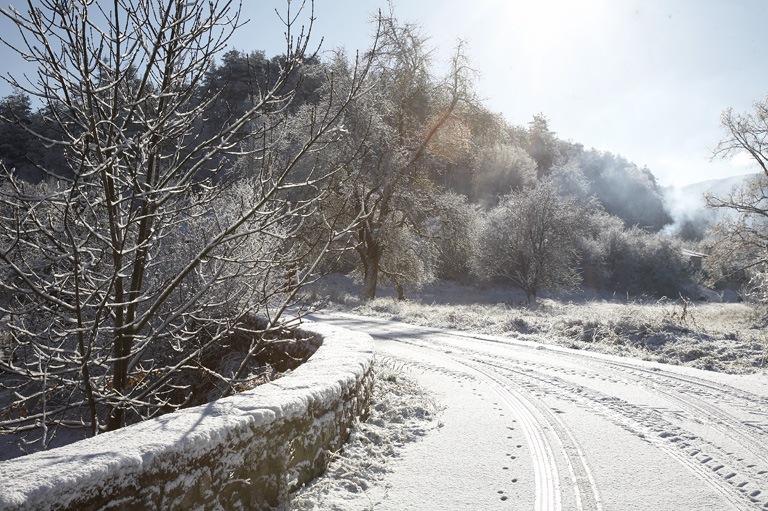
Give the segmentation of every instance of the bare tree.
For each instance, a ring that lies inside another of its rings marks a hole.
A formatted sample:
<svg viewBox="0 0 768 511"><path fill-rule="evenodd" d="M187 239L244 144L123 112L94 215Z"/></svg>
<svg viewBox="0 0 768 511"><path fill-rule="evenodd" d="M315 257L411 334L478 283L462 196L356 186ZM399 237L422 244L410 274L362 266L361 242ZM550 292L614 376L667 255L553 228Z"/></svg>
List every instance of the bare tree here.
<svg viewBox="0 0 768 511"><path fill-rule="evenodd" d="M711 253L707 261L707 267L714 279L723 279L748 284L743 291L760 301L768 301L768 175L758 174L724 196L706 195L707 205L712 208L722 209L729 212L716 224L711 233L713 241Z"/></svg>
<svg viewBox="0 0 768 511"><path fill-rule="evenodd" d="M521 190L504 197L496 208L491 210L477 231L474 260L474 272L484 280L505 279L520 287L526 294L529 303L535 303L539 290L554 290L571 288L579 283L577 242L587 211L573 199L559 195L557 188L549 180L541 181L533 190Z"/></svg>
<svg viewBox="0 0 768 511"><path fill-rule="evenodd" d="M352 234L351 243L356 253L358 270L363 282L361 297L365 300L374 299L381 274L401 290L404 284L418 284L419 279L409 278L417 274L426 278L432 269L425 267L434 259L433 254L422 242L426 232L418 220L419 206L424 203L421 199L435 190L425 167L430 148L444 155L450 154L448 139L436 139L443 130L464 133L463 124L458 120L460 112L474 105L472 82L473 71L468 65L463 43L459 43L452 58L449 75L439 80L431 76L431 53L427 46L427 40L416 25L401 23L391 14L380 19L381 32L369 81L372 92L354 107L354 120L349 126L354 136L367 141L364 152L358 160L354 172L357 177L338 189L339 199L344 201L352 215L360 215L362 220Z"/></svg>
<svg viewBox="0 0 768 511"><path fill-rule="evenodd" d="M708 206L730 212L713 229L716 241L712 255L709 259L708 266L719 277L732 277L737 274L751 283L752 293L762 301L768 300L768 225L768 96L753 103L753 111L741 114L734 113L730 108L722 113L721 122L725 135L714 152L713 157L729 158L741 153L747 153L762 172L722 197L709 194L705 197Z"/></svg>
<svg viewBox="0 0 768 511"><path fill-rule="evenodd" d="M240 23L240 9L229 1L191 2L184 0L116 0L109 5L83 0L29 0L26 11L1 10L23 36L24 46L15 50L38 67L36 78L25 85L9 77L11 83L41 101L60 138L51 139L34 132L40 143L63 147L69 169L36 186L22 182L9 169L0 200L0 313L12 316L13 355L0 361L5 388L0 405L0 431L37 431L44 447L61 427L83 428L93 434L184 406L195 398L195 382L207 380L225 394L248 381L253 358L281 332L280 315L296 301L297 291L314 277L322 252L349 227L336 218L324 218L327 229L310 238L295 239L304 219L318 212L336 167L315 167L316 154L341 139L343 111L359 92L365 71L355 67L343 92L329 74L320 103L288 114L294 90L286 85L311 53L308 49L311 22L296 33L299 15L288 7L282 19L287 31L284 65L266 84L253 86L249 107L211 134L202 115L219 92L205 89L205 75ZM229 353L236 339L245 339L236 355Z"/></svg>
<svg viewBox="0 0 768 511"><path fill-rule="evenodd" d="M768 96L753 103L753 112L740 114L735 113L731 107L721 114L721 125L725 133L724 137L720 142L714 152L713 157L729 158L739 153L746 152L768 177Z"/></svg>

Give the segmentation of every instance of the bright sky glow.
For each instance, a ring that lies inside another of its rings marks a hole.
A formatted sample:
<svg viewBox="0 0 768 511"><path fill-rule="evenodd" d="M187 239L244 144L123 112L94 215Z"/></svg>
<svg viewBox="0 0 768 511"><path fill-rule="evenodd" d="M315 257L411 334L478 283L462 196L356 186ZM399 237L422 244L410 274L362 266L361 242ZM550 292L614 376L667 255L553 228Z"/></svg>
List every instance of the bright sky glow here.
<svg viewBox="0 0 768 511"><path fill-rule="evenodd" d="M721 135L718 116L730 105L738 112L749 110L752 102L768 94L768 66L764 66L768 35L764 27L768 14L767 0L582 0L422 0L411 2L395 0L395 14L400 20L420 23L436 48L436 60L446 59L458 37L468 41L472 61L481 74L478 90L488 106L514 124L526 125L536 113L545 113L558 137L622 155L641 166L647 165L664 185L679 185L756 171L743 157L730 162L708 160ZM350 55L369 46L374 27L368 22L377 9L388 10L386 0L316 0L313 40L327 50L343 45ZM286 0L244 0L243 16L252 21L237 33L231 45L240 50L263 50L270 56L284 51L283 31L274 9L285 12ZM3 48L3 60L10 71L18 69L8 50ZM0 34L8 34L10 28L6 20L0 20ZM301 2L293 0L291 7L295 12ZM11 90L0 86L0 96Z"/></svg>

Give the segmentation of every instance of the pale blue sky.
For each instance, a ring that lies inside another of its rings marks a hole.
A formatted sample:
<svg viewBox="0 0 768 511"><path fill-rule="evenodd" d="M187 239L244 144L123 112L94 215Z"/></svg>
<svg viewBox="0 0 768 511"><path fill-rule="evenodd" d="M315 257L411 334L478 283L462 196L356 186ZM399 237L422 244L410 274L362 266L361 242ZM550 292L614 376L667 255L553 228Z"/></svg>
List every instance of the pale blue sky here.
<svg viewBox="0 0 768 511"><path fill-rule="evenodd" d="M542 112L550 119L550 126L561 138L620 154L642 166L646 164L664 185L688 183L751 172L745 161L709 163L708 158L721 135L718 119L722 110L730 106L742 112L768 92L768 68L764 54L768 46L768 0L421 0L415 1L395 0L395 15L402 21L419 22L437 49L436 58L445 59L459 37L468 41L470 58L481 74L478 89L487 106L515 124L525 125L537 113ZM323 50L343 46L351 53L368 48L374 27L368 22L377 8L388 9L386 0L316 0L313 39L317 44L323 36ZM264 50L269 55L283 52L282 30L274 8L285 12L286 0L244 0L243 16L252 20L232 39L232 47L243 50ZM3 48L6 69L14 69L13 61ZM1 20L0 33L8 35L8 22ZM10 90L0 87L0 96ZM301 4L293 0L293 10Z"/></svg>

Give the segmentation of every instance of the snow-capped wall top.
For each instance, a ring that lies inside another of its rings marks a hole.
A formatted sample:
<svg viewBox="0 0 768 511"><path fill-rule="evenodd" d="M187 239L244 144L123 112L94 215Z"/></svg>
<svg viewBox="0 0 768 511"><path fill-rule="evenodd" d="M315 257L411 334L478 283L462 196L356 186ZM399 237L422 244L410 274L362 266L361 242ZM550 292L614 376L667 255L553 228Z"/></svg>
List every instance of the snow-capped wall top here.
<svg viewBox="0 0 768 511"><path fill-rule="evenodd" d="M373 343L369 336L325 325L305 323L304 330L322 336L322 344L307 362L278 380L251 390L198 407L183 410L66 446L0 463L0 509L66 509L93 498L109 501L126 498L124 492L132 487L149 496L140 502L164 502L166 506L175 507L168 499L177 485L196 486L195 471L206 474L213 489L216 477L230 478L258 450L262 457L268 448L287 449L286 445L274 445L265 434L271 427L285 434L285 424L309 424L310 429L296 435L320 435L323 415L335 413L345 401L352 401L358 414L363 403L354 396L369 373L374 354ZM199 488L195 492L205 501L217 498ZM146 489L147 475L163 487ZM299 463L293 453L276 453ZM211 458L218 458L223 466L209 466ZM310 464L316 463L317 453L311 453ZM340 432L347 427L331 421ZM188 501L176 499L178 507ZM307 443L314 445L316 438L310 438ZM347 420L346 414L334 415ZM259 463L252 458L248 463Z"/></svg>

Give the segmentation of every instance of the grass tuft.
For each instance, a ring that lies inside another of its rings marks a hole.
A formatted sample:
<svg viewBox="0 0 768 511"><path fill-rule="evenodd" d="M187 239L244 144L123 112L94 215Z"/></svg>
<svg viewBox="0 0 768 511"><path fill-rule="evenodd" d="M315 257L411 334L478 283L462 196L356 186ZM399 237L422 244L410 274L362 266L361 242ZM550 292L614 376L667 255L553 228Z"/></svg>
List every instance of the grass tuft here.
<svg viewBox="0 0 768 511"><path fill-rule="evenodd" d="M367 303L354 299L356 291L351 282L338 275L334 280L332 293L317 293L326 297L325 306L364 315L382 317L414 324L532 340L573 348L613 354L728 373L746 373L760 371L768 365L768 336L764 333L768 322L765 312L745 303L693 302L687 299L663 300L639 299L634 300L570 297L572 301L555 297L541 298L537 307L529 307L520 301L519 291L505 288L480 288L448 282L438 283L410 296L408 300L398 301L384 291L384 296Z"/></svg>

